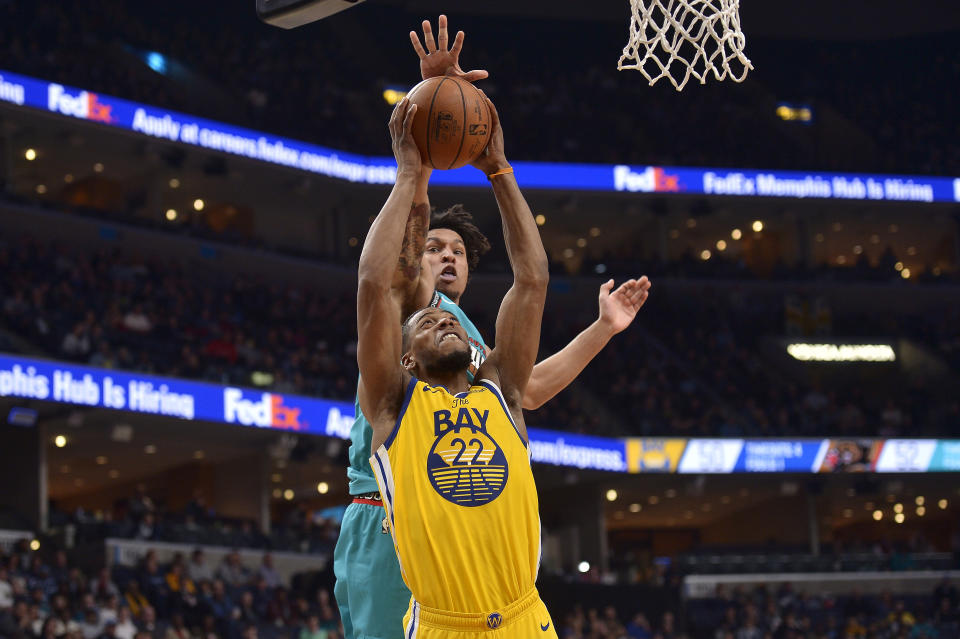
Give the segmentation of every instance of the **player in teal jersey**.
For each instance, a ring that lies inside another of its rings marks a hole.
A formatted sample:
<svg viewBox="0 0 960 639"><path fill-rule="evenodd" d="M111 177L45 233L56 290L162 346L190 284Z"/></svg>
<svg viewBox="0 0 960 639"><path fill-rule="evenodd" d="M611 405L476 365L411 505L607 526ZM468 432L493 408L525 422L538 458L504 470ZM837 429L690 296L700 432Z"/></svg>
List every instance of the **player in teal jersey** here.
<svg viewBox="0 0 960 639"><path fill-rule="evenodd" d="M369 461L372 429L355 403L356 418L351 433L348 475L353 502L346 509L334 555L335 593L347 639L401 639L402 620L410 601L410 592L403 583L391 538L383 524L384 511ZM393 290L403 299L405 315L431 304L452 312L467 332L474 361L470 377L489 351L479 331L459 306L470 272L490 245L461 206L431 215L427 190L431 169L423 167L412 206ZM646 299L651 283L645 278L629 280L614 291L612 279L599 289L600 317L562 350L536 365L524 395L524 408L535 410L567 386L613 336L629 326ZM486 78L486 71L462 72L457 61L464 37L460 31L448 50L446 17L440 16L437 47L428 20L423 23L425 51L415 33L410 34L420 60L423 79L453 72L470 81Z"/></svg>

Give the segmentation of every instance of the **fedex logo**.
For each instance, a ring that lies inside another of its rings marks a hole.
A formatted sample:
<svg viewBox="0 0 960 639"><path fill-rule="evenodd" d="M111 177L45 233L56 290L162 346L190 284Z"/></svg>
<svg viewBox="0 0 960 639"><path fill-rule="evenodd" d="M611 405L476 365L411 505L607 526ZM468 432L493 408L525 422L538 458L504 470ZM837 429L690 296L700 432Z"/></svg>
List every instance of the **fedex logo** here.
<svg viewBox="0 0 960 639"><path fill-rule="evenodd" d="M616 191L641 192L678 192L682 190L679 181L679 176L669 174L659 167L647 167L641 172L634 171L627 165L616 165L614 169L614 186Z"/></svg>
<svg viewBox="0 0 960 639"><path fill-rule="evenodd" d="M48 88L48 110L66 115L97 122L110 123L114 121L111 112L112 106L101 103L97 94L83 91L76 95L70 95L63 86L57 84L50 84Z"/></svg>
<svg viewBox="0 0 960 639"><path fill-rule="evenodd" d="M258 400L244 399L242 390L228 387L224 389L224 420L229 423L238 423L245 426L254 426L264 428L273 428L293 430L305 430L308 424L300 422L301 409L284 406L284 396L263 392Z"/></svg>

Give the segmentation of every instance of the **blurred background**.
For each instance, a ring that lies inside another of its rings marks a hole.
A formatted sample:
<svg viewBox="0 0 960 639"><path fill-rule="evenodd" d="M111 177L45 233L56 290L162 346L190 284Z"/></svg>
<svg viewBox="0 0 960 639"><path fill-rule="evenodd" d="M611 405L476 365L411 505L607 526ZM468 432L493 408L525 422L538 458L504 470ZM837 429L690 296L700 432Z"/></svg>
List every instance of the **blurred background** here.
<svg viewBox="0 0 960 639"><path fill-rule="evenodd" d="M647 274L655 285L638 317L569 388L529 415L545 537L539 589L567 639L960 638L957 580L960 575L960 119L960 9L952 3L917 0L909 13L893 2L806 3L801 7L744 0L741 17L754 70L744 83L689 84L682 93L615 68L629 26L629 3L489 2L452 7L430 0L374 0L293 32L258 23L251 2L0 1L0 415L0 637L331 639L342 636L332 591L332 551L347 501L346 449L356 377L355 268L365 233L391 186L390 146L385 124L396 100L420 78L407 33L443 10L467 36L461 65L491 71L482 88L499 106L509 156L524 187L552 263L541 355L551 355L595 319L599 284ZM492 344L495 310L510 281L495 201L469 168L436 177L430 199L439 208L463 202L492 242L461 304ZM764 196L706 186L706 173L828 182L827 192L767 189ZM616 186L615 165L662 180L634 191ZM259 139L314 153L309 169L262 145ZM883 185L877 198L837 179ZM585 187L577 179L590 169L605 178Z"/></svg>

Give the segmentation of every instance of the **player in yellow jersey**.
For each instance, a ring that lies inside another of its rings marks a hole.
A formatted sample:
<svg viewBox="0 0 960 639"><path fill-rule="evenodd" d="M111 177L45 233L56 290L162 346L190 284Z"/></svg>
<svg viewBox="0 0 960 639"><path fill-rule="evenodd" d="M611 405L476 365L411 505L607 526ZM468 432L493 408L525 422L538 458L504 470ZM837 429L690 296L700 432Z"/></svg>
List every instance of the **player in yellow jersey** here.
<svg viewBox="0 0 960 639"><path fill-rule="evenodd" d="M411 594L403 581L392 538L384 525L384 506L370 461L372 428L357 405L357 418L351 430L350 465L350 492L355 498L346 511L333 559L337 581L335 591L346 639L398 639L403 633L402 619L409 606ZM468 213L458 207L431 216L427 188L432 170L424 165L420 172L391 289L402 301L403 315L430 304L454 313L466 331L474 356L473 374L489 351L482 336L459 305L471 272L489 244ZM613 279L600 287L598 319L576 336L565 348L535 365L523 397L525 409L537 409L569 384L615 334L627 328L644 302L651 283L645 278L627 280L613 291ZM410 35L423 79L447 74L458 75L470 81L483 79L487 71L462 71L458 63L465 35L462 31L449 39L446 16L440 15L435 39L430 21L423 21L423 44L414 31Z"/></svg>
<svg viewBox="0 0 960 639"><path fill-rule="evenodd" d="M433 307L424 308L402 321L401 300L391 294L390 281L400 255L409 206L420 170L420 155L409 133L416 107L403 100L389 122L399 172L394 189L367 235L360 261L358 291L358 360L361 376L359 402L373 429L371 462L380 487L404 580L413 594L403 627L405 639L462 639L488 633L510 638L557 637L553 623L535 588L540 552L540 531L537 496L531 469L521 402L537 354L548 276L546 256L533 218L503 154L503 138L495 108L490 104L493 126L490 145L474 165L489 176L502 214L505 242L514 274L514 284L502 302L496 325L497 343L477 372L472 386L467 381L470 353L466 333L452 313Z"/></svg>

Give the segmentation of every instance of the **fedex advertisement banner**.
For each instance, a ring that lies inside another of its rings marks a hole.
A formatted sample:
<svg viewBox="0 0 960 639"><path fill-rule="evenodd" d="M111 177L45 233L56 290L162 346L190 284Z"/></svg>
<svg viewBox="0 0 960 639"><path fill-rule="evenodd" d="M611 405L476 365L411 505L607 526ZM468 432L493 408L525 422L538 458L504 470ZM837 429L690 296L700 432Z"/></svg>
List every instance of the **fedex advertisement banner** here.
<svg viewBox="0 0 960 639"><path fill-rule="evenodd" d="M625 473L802 473L856 470L880 472L960 472L960 440L821 440L638 438L609 438L535 428L528 428L531 461L567 467ZM355 409L352 403L106 369L0 353L0 396L62 403L170 417L349 439Z"/></svg>
<svg viewBox="0 0 960 639"><path fill-rule="evenodd" d="M663 176L656 180L656 192L683 192L696 194L759 197L815 198L826 199L925 202L948 201L958 201L960 181L952 178L884 175L819 173L813 172L745 170L708 168L702 169L665 167L661 169Z"/></svg>
<svg viewBox="0 0 960 639"><path fill-rule="evenodd" d="M0 71L0 101L112 126L167 141L181 143L319 174L329 177L372 184L391 184L395 181L396 167L393 158L369 158L275 136L133 102L128 100Z"/></svg>
<svg viewBox="0 0 960 639"><path fill-rule="evenodd" d="M700 168L530 162L517 162L513 164L519 181L524 188L670 194L677 193L750 197L772 197L924 202L960 202L960 178ZM388 185L395 181L396 167L393 157L368 157L284 138L97 93L0 71L0 103L33 108L112 126L144 135L354 182ZM455 170L434 172L432 183L439 186L486 187L486 177L470 166Z"/></svg>
<svg viewBox="0 0 960 639"><path fill-rule="evenodd" d="M179 418L300 432L347 438L353 421L353 406L349 403L220 386L212 384L21 357L2 354L0 358L0 396L49 401Z"/></svg>
<svg viewBox="0 0 960 639"><path fill-rule="evenodd" d="M296 432L348 439L354 419L353 403L327 400L141 374L0 354L0 396L57 402L187 419ZM620 472L627 472L625 442L621 440L528 428L532 460L536 462L580 468Z"/></svg>
<svg viewBox="0 0 960 639"><path fill-rule="evenodd" d="M617 472L628 472L625 441L620 439L591 436L532 428L527 428L532 461L536 462L587 469L603 470Z"/></svg>

